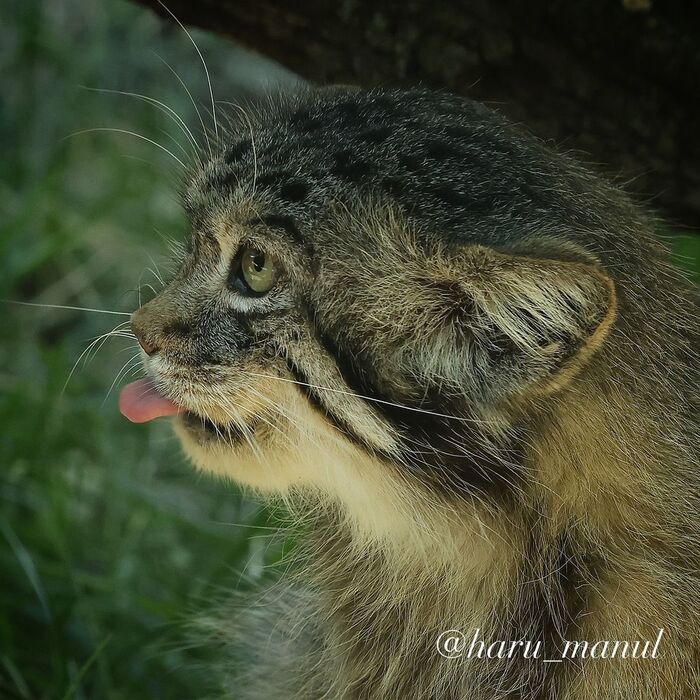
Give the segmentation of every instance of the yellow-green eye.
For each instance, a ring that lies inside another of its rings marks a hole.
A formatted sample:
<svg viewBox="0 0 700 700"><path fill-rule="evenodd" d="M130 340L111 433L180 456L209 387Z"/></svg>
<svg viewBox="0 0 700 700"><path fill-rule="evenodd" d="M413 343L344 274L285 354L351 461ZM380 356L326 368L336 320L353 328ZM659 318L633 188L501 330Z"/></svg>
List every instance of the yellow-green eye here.
<svg viewBox="0 0 700 700"><path fill-rule="evenodd" d="M234 260L231 278L228 283L240 292L252 295L262 295L268 292L275 284L277 273L275 262L273 257L258 249L248 246L243 246Z"/></svg>

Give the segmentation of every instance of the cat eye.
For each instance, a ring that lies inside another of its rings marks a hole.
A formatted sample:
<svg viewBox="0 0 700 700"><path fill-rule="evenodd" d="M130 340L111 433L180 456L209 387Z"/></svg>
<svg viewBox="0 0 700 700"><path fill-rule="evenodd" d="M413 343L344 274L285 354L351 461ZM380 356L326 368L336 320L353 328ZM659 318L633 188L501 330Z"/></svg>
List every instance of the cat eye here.
<svg viewBox="0 0 700 700"><path fill-rule="evenodd" d="M277 268L274 258L263 251L250 246L243 246L236 255L232 264L228 282L229 287L249 296L261 296L270 291L276 282L277 274Z"/></svg>

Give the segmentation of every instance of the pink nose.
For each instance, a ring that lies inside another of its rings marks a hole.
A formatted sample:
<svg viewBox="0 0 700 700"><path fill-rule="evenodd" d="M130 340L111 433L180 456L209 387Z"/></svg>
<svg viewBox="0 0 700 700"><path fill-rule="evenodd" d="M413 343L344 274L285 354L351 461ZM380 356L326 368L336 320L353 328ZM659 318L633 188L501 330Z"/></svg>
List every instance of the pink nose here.
<svg viewBox="0 0 700 700"><path fill-rule="evenodd" d="M158 351L158 346L155 344L145 339L143 335L135 324L132 319L131 328L139 344L145 353L150 356L154 354Z"/></svg>
<svg viewBox="0 0 700 700"><path fill-rule="evenodd" d="M138 337L139 344L146 354L150 356L157 352L158 349L156 345L150 343Z"/></svg>

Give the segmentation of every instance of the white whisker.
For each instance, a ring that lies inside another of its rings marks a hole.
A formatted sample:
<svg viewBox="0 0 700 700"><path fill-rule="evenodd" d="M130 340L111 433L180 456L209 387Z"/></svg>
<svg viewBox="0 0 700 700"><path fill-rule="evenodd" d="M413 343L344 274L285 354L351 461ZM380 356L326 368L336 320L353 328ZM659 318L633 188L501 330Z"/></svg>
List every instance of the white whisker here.
<svg viewBox="0 0 700 700"><path fill-rule="evenodd" d="M295 446L295 443L289 435L281 428L273 422L272 417L269 421L261 412L256 417L281 435L291 446ZM252 388L247 388L251 393L275 410L292 425L295 425L291 418L282 411L274 403Z"/></svg>
<svg viewBox="0 0 700 700"><path fill-rule="evenodd" d="M158 269L158 266L151 254L147 252L147 254L154 268L146 268L151 271L162 286L165 286L165 282Z"/></svg>
<svg viewBox="0 0 700 700"><path fill-rule="evenodd" d="M419 408L407 406L393 402L364 395L349 391L327 387L285 378L274 375L263 374L248 371L248 375L262 378L275 379L282 382L285 382L320 390L350 396L385 405L391 406L405 410L469 423L483 423L483 421L476 419L450 415Z"/></svg>
<svg viewBox="0 0 700 700"><path fill-rule="evenodd" d="M109 314L116 315L131 316L131 313L127 312L122 312L92 308L64 305L48 304L2 299L2 303L42 308L49 308L82 311Z"/></svg>
<svg viewBox="0 0 700 700"><path fill-rule="evenodd" d="M201 61L206 76L209 92L212 108L212 115L214 128L217 141L219 135L216 114L216 109L210 76L205 60L199 48L190 33L177 17L165 4L162 0L156 0L170 15L185 33L195 49Z"/></svg>
<svg viewBox="0 0 700 700"><path fill-rule="evenodd" d="M123 129L111 127L95 127L74 132L65 137L66 139L74 137L82 134L94 132L110 132L126 134L143 140L157 147L169 155L185 170L187 170L186 164L166 147L151 139L138 133Z"/></svg>
<svg viewBox="0 0 700 700"><path fill-rule="evenodd" d="M95 353L99 351L106 339L113 336L122 337L134 337L129 335L122 335L121 328L130 322L126 321L119 324L112 330L93 339L81 353L73 365L64 384L61 393L63 395L76 369L84 356L86 359L85 361L87 365L90 355L89 354L93 347L94 347L102 340L102 344L97 347Z"/></svg>
<svg viewBox="0 0 700 700"><path fill-rule="evenodd" d="M104 405L115 386L123 374L134 368L134 363L138 364L140 361L140 352L137 352L136 354L126 361L115 377L102 403Z"/></svg>
<svg viewBox="0 0 700 700"><path fill-rule="evenodd" d="M310 433L305 427L302 422L292 415L269 397L252 387L248 387L248 391L259 398L262 402L268 405L270 409L277 413L288 422L291 427L295 428L300 436L307 440L320 451L323 449L321 443L316 439L312 437ZM289 435L280 430L291 446L295 446L294 442Z"/></svg>
<svg viewBox="0 0 700 700"><path fill-rule="evenodd" d="M155 297L158 293L154 287L149 283L139 283L139 300L141 299L140 294L140 287L145 287L151 290ZM141 305L141 303L138 304Z"/></svg>
<svg viewBox="0 0 700 700"><path fill-rule="evenodd" d="M186 161L190 158L192 154L185 149L181 142L177 139L169 132L163 128L158 128L159 133L166 137L183 155Z"/></svg>
<svg viewBox="0 0 700 700"><path fill-rule="evenodd" d="M165 64L167 68L171 71L186 92L194 108L201 126L204 137L206 142L210 157L212 156L212 151L205 124L200 111L192 94L182 78L180 76L165 59L155 52L153 52L158 59Z"/></svg>
<svg viewBox="0 0 700 700"><path fill-rule="evenodd" d="M115 330L100 336L97 340L99 344L93 347L93 350L87 356L85 360L85 365L89 364L94 358L108 339L113 337L117 337L132 340L136 340L135 337L132 333L121 330Z"/></svg>
<svg viewBox="0 0 700 700"><path fill-rule="evenodd" d="M142 100L155 106L165 113L177 124L188 139L188 140L195 150L195 152L199 151L199 145L191 131L185 122L175 110L168 105L152 97L138 93L113 89L95 88L83 86L85 90L107 94L121 95L131 97Z"/></svg>

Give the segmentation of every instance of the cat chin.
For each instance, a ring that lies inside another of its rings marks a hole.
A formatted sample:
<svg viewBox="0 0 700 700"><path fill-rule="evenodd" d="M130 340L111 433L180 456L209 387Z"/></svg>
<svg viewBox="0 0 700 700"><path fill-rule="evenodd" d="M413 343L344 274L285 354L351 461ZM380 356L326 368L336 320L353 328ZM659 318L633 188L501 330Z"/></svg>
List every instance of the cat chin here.
<svg viewBox="0 0 700 700"><path fill-rule="evenodd" d="M175 431L185 453L198 470L233 481L260 494L263 499L290 496L319 499L326 504L336 504L355 533L358 542L392 542L405 550L406 541L414 542L410 547L422 549L415 541L417 533L438 530L427 523L435 509L404 476L400 476L385 463L346 440L315 413L310 411L304 424L311 434L291 436L268 430L263 421L251 435L256 446L252 447L244 437L229 442L216 435L204 434L200 418L196 429L186 416L180 415L174 420ZM435 548L435 542L430 538L429 548Z"/></svg>
<svg viewBox="0 0 700 700"><path fill-rule="evenodd" d="M250 487L258 491L270 493L287 493L299 480L299 475L293 470L284 467L284 462L270 454L277 450L265 446L266 432L253 421L245 430L231 426L224 428L212 425L191 414L183 414L174 419L174 430L185 453L197 469L218 476L233 480L243 486ZM255 438L255 448L251 447L245 436Z"/></svg>
<svg viewBox="0 0 700 700"><path fill-rule="evenodd" d="M319 499L326 505L335 504L354 534L354 541L368 545L380 543L404 554L409 549L421 557L430 556L441 558L446 546L454 556L452 538L438 546L440 538L436 541L436 533L444 533L444 526L438 526L436 521L444 519L444 504L438 504L432 495L411 481L399 467L394 467L348 440L310 407L303 403L294 410L305 430L296 433L292 425L288 431L272 430L264 420L250 417L245 430L206 423L201 418L186 413L178 415L174 421L175 431L185 453L198 470L233 481L260 494L263 499L290 496Z"/></svg>

